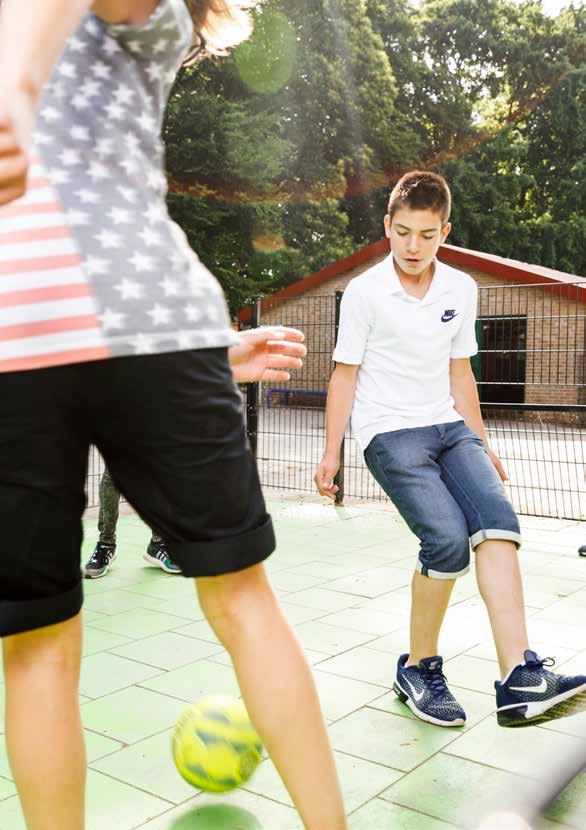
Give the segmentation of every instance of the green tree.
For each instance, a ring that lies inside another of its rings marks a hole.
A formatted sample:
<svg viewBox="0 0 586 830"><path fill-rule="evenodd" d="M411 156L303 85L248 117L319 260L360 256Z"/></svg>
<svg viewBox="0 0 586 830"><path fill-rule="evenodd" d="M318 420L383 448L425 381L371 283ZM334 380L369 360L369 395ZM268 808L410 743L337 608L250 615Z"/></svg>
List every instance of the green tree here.
<svg viewBox="0 0 586 830"><path fill-rule="evenodd" d="M446 163L440 170L450 181L454 199L452 243L580 275L586 274L586 121L586 67L568 74L555 91L518 124L505 130L495 139L481 146L464 158Z"/></svg>
<svg viewBox="0 0 586 830"><path fill-rule="evenodd" d="M171 187L170 207L204 262L221 278L233 312L255 295L272 292L382 236L381 221L390 187L407 168L440 166L453 181L456 225L453 242L570 269L583 262L579 233L583 235L584 183L583 84L574 71L584 56L586 11L581 4L552 19L543 14L537 0L334 0L265 0L255 13L255 31L251 39L220 61L207 61L179 74L164 127Z"/></svg>

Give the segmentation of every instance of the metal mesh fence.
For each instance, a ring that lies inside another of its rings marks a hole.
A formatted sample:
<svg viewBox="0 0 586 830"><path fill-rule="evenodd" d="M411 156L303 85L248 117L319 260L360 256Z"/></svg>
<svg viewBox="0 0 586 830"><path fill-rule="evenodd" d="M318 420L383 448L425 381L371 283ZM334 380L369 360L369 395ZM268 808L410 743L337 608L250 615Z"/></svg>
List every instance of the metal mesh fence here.
<svg viewBox="0 0 586 830"><path fill-rule="evenodd" d="M87 507L93 507L98 506L99 502L99 483L104 470L104 463L96 448L92 446L89 454L87 475L86 480L86 491Z"/></svg>
<svg viewBox="0 0 586 830"><path fill-rule="evenodd" d="M585 450L586 434L585 407L570 407L555 409L548 405L542 407L535 405L530 409L520 409L513 405L486 405L482 408L491 445L504 462L510 479L506 487L518 512L524 514L579 519L586 519Z"/></svg>
<svg viewBox="0 0 586 830"><path fill-rule="evenodd" d="M515 507L522 514L580 519L586 516L585 456L586 420L584 364L586 303L586 283L479 287L477 334L479 353L473 360L489 440L506 467L510 479L506 486ZM263 486L283 491L315 492L312 478L325 444L325 395L333 366L331 359L336 337L336 295L304 296L285 302L264 302L260 323L294 326L305 330L309 355L302 370L287 384L259 384L256 418L257 459ZM387 499L367 469L350 427L344 442L344 497L352 499Z"/></svg>
<svg viewBox="0 0 586 830"><path fill-rule="evenodd" d="M507 469L510 481L505 485L516 508L522 514L578 519L586 517L585 450L586 429L585 366L586 282L573 284L481 286L479 290L477 332L480 353L472 360L490 442ZM302 295L286 302L270 299L257 304L255 321L262 324L279 324L301 328L305 332L308 355L303 367L286 383L264 383L244 388L250 441L255 446L261 479L264 488L303 493L314 493L313 474L324 448L326 394L333 366L331 359L336 339L337 313L341 293L318 296ZM349 426L344 443L344 498L349 499L387 499L365 466L361 452ZM97 506L103 462L94 448L90 454L87 483L88 506Z"/></svg>

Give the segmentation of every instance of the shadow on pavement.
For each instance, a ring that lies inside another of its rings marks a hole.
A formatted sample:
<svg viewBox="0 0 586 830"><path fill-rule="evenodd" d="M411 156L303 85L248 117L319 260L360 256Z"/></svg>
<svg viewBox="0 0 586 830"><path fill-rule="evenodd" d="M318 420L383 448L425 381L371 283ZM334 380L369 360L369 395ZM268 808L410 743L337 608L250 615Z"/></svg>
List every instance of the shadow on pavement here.
<svg viewBox="0 0 586 830"><path fill-rule="evenodd" d="M254 815L244 809L234 806L222 804L199 807L182 816L170 826L168 830L263 830L262 825Z"/></svg>

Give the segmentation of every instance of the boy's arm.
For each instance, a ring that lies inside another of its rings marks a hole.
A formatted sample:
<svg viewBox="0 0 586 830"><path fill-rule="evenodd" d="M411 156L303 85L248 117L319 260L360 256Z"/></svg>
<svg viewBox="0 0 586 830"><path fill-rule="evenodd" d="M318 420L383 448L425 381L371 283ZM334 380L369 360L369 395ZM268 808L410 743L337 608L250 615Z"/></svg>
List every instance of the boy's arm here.
<svg viewBox="0 0 586 830"><path fill-rule="evenodd" d="M450 359L450 387L456 410L463 418L467 426L483 440L486 446L488 454L499 475L504 482L509 479L499 458L490 448L481 413L477 386L469 358Z"/></svg>
<svg viewBox="0 0 586 830"><path fill-rule="evenodd" d="M326 411L326 445L324 453L315 473L314 480L320 494L333 499L339 487L332 482L340 466L340 450L346 427L351 412L355 394L356 382L359 365L338 363L337 364L329 384Z"/></svg>
<svg viewBox="0 0 586 830"><path fill-rule="evenodd" d="M307 351L303 343L305 336L301 331L292 328L276 326L277 327L263 327L239 332L240 342L229 348L228 355L234 378L237 383L268 381L290 381L290 369L300 369Z"/></svg>

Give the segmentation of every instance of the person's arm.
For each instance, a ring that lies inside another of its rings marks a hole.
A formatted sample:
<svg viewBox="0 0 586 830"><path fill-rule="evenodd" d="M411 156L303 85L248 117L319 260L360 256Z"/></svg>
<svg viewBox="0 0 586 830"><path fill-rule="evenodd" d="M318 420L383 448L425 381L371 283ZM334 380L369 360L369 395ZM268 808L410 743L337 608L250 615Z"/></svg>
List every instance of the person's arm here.
<svg viewBox="0 0 586 830"><path fill-rule="evenodd" d="M62 52L67 39L76 28L92 5L90 0L3 0L0 9L0 86L4 94L17 91L26 94L36 101Z"/></svg>
<svg viewBox="0 0 586 830"><path fill-rule="evenodd" d="M456 410L463 418L467 426L481 438L485 444L489 456L499 475L504 482L508 477L499 458L489 446L488 439L482 417L476 381L474 376L469 358L450 359L450 387Z"/></svg>
<svg viewBox="0 0 586 830"><path fill-rule="evenodd" d="M62 51L68 37L77 27L90 6L91 0L3 0L0 9L0 206L24 195L29 162L28 153L31 145L37 104L41 91Z"/></svg>
<svg viewBox="0 0 586 830"><path fill-rule="evenodd" d="M301 368L307 351L303 343L305 336L300 330L288 327L277 326L273 327L263 327L239 332L240 342L228 349L228 356L234 379L238 383L266 381L287 381L291 378L289 370Z"/></svg>
<svg viewBox="0 0 586 830"><path fill-rule="evenodd" d="M329 384L326 409L326 443L324 453L315 473L314 480L320 494L333 499L339 488L334 483L334 478L340 466L340 450L353 404L359 365L337 363Z"/></svg>
<svg viewBox="0 0 586 830"><path fill-rule="evenodd" d="M109 22L142 22L148 18L159 0L103 0L93 3L89 0L3 0L0 7L0 206L24 195L28 170L28 152L31 146L37 105L41 92L62 52L68 37L75 31L90 8Z"/></svg>

